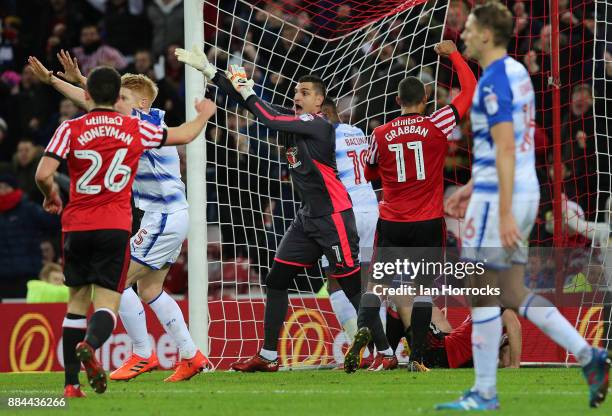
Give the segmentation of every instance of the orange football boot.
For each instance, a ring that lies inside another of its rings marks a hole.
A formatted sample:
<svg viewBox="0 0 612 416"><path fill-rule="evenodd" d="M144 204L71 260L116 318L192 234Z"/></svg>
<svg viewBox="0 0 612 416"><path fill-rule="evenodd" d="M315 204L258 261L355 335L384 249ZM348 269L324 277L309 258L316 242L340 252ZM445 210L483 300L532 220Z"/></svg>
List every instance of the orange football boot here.
<svg viewBox="0 0 612 416"><path fill-rule="evenodd" d="M110 380L119 380L128 381L146 372L149 372L155 369L160 365L157 357L155 351L152 351L150 358L144 358L134 353L117 369L110 374Z"/></svg>
<svg viewBox="0 0 612 416"><path fill-rule="evenodd" d="M193 358L189 359L181 359L177 365L174 373L163 381L168 382L186 381L190 379L194 376L203 371L212 369L212 365L208 359L198 350Z"/></svg>

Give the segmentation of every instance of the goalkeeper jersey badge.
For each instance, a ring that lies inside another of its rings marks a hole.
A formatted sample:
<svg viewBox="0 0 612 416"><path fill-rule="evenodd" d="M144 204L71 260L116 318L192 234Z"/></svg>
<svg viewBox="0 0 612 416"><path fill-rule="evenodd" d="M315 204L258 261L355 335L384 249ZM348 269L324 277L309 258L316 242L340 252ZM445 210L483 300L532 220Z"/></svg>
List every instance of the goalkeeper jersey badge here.
<svg viewBox="0 0 612 416"><path fill-rule="evenodd" d="M298 149L297 147L291 147L287 149L286 154L287 160L289 164L289 167L293 169L299 167L303 163L297 159Z"/></svg>

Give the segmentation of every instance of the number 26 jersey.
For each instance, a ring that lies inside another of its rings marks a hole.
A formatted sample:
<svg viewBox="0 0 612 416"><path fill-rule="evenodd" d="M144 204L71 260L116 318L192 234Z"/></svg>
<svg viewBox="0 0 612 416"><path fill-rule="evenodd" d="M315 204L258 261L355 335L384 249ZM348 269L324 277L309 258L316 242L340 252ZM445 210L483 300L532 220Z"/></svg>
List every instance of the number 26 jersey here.
<svg viewBox="0 0 612 416"><path fill-rule="evenodd" d="M63 232L109 229L131 230L131 190L141 154L149 148L160 148L165 142L167 134L166 129L131 116L126 116L112 110L94 109L80 118L65 121L60 125L46 148L45 155L60 160L67 159L70 181L70 200L62 216L62 228Z"/></svg>

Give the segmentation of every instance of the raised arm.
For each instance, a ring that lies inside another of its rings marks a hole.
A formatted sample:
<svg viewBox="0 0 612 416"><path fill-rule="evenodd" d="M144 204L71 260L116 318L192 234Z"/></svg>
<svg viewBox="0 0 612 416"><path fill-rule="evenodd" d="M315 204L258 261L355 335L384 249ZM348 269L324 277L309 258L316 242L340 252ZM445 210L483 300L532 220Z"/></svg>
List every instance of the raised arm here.
<svg viewBox="0 0 612 416"><path fill-rule="evenodd" d="M196 111L198 112L197 116L192 120L184 123L178 127L168 128L167 138L165 142L165 146L173 146L187 144L194 140L200 133L205 126L207 122L216 112L216 106L213 101L207 99L202 100L197 100L195 104Z"/></svg>
<svg viewBox="0 0 612 416"><path fill-rule="evenodd" d="M28 62L33 71L33 73L37 79L46 84L51 86L64 96L72 101L80 107L89 110L90 105L85 99L85 93L83 89L75 86L55 76L52 71L49 71L36 57L30 56Z"/></svg>
<svg viewBox="0 0 612 416"><path fill-rule="evenodd" d="M211 81L216 85L234 100L238 102L242 107L246 108L245 101L240 94L236 91L231 83L222 71L218 71L216 67L209 62L207 57L199 47L195 46L190 51L180 48L175 48L175 55L179 61L200 71L201 71L207 81Z"/></svg>
<svg viewBox="0 0 612 416"><path fill-rule="evenodd" d="M470 68L459 52L458 51L453 41L446 40L437 44L434 48L438 54L449 58L457 74L461 88L460 92L453 100L451 104L454 106L460 119L464 117L471 105L477 82Z"/></svg>

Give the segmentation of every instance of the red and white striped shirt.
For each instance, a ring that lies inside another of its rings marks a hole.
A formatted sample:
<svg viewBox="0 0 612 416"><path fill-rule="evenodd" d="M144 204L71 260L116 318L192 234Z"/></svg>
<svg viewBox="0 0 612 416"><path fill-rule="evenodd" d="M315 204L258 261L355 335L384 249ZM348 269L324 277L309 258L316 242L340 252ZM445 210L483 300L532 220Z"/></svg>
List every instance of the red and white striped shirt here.
<svg viewBox="0 0 612 416"><path fill-rule="evenodd" d="M446 105L429 116L410 114L403 115L375 129L371 136L366 161L370 167L376 166L383 185L383 199L379 205L380 218L390 221L405 222L421 221L443 217L443 176L444 162L448 147L447 140L459 119L456 109L451 105Z"/></svg>
<svg viewBox="0 0 612 416"><path fill-rule="evenodd" d="M62 231L81 231L101 229L116 229L131 230L131 189L140 156L147 148L158 148L164 145L167 133L166 129L131 116L126 116L111 110L95 109L84 116L63 122L57 129L47 147L45 155L61 160L67 159L70 181L70 200L62 216Z"/></svg>

